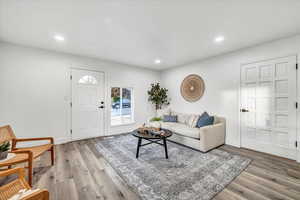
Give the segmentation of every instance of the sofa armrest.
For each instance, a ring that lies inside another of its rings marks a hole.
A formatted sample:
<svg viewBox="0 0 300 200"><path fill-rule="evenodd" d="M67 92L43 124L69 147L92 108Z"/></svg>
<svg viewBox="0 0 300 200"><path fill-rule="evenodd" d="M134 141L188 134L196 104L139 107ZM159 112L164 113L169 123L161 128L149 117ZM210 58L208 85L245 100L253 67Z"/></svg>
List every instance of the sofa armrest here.
<svg viewBox="0 0 300 200"><path fill-rule="evenodd" d="M200 138L200 142L202 147L202 151L206 152L225 143L225 132L226 132L224 123L219 123L213 125L207 126L200 128L199 134Z"/></svg>

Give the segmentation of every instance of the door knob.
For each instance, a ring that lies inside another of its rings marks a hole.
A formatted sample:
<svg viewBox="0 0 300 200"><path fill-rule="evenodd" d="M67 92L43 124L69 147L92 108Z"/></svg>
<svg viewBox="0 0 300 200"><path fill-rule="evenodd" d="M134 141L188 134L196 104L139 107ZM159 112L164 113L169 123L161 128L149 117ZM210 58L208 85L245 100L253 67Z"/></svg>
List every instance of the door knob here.
<svg viewBox="0 0 300 200"><path fill-rule="evenodd" d="M249 110L242 108L241 110L240 108L240 112L249 112Z"/></svg>

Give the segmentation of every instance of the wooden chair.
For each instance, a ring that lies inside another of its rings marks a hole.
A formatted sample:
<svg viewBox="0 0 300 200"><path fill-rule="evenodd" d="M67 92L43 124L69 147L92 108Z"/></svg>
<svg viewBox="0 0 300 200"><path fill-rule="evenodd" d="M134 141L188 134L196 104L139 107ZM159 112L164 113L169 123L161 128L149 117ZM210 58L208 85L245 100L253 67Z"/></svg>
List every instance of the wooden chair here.
<svg viewBox="0 0 300 200"><path fill-rule="evenodd" d="M12 143L12 147L11 151L17 153L27 153L28 155L28 180L31 187L32 185L33 164L33 160L43 154L44 152L49 151L51 152L51 164L54 165L54 140L52 137L34 138L16 138L16 137L12 129L9 125L5 125L7 126L0 127L0 144L7 141L11 141ZM50 142L47 144L41 145L23 148L19 148L18 149L17 144L22 142L37 141L41 141L43 140L47 140ZM11 166L18 163L9 163L9 169Z"/></svg>
<svg viewBox="0 0 300 200"><path fill-rule="evenodd" d="M17 174L18 178L12 181L5 185L0 187L0 200L6 200L12 197L18 193L19 191L23 189L30 190L31 188L24 178L24 169L22 168L14 168L16 169L11 169L4 171L0 172L0 177L8 176L13 174ZM22 200L49 200L49 193L47 190L43 189L44 190L39 190L32 193L27 196L22 198Z"/></svg>

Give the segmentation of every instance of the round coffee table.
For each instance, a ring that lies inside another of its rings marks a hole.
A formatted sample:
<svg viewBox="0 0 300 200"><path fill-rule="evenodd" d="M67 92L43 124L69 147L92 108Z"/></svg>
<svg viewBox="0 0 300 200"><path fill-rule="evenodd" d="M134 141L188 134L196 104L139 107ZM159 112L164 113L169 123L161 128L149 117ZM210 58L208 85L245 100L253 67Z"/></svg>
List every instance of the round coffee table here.
<svg viewBox="0 0 300 200"><path fill-rule="evenodd" d="M139 129L137 129L132 132L132 134L133 136L138 138L138 142L137 146L136 157L137 159L139 156L139 151L140 147L148 145L154 143L159 145L164 146L165 150L165 156L167 160L168 158L167 141L166 139L169 137L171 137L173 133L172 132L172 131L165 129L160 129L166 133L163 135L155 135L139 133L138 130ZM143 139L149 141L148 143L142 144L142 141ZM163 143L160 143L160 141L163 141Z"/></svg>

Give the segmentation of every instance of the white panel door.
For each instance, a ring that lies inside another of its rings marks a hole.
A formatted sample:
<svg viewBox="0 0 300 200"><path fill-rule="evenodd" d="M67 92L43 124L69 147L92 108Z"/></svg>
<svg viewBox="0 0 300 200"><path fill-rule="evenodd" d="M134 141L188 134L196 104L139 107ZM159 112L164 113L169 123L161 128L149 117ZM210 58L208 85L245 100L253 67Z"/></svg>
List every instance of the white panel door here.
<svg viewBox="0 0 300 200"><path fill-rule="evenodd" d="M102 136L104 135L104 73L100 72L91 71L85 70L72 69L71 73L72 79L72 140L75 140L87 138Z"/></svg>
<svg viewBox="0 0 300 200"><path fill-rule="evenodd" d="M268 61L244 65L241 68L241 146L247 148L272 154L292 159L296 159L296 147L295 143L297 134L296 129L296 59L295 55L290 57L281 58Z"/></svg>

